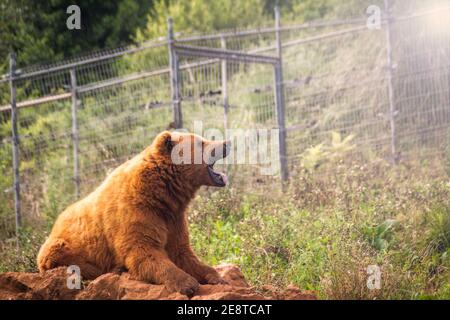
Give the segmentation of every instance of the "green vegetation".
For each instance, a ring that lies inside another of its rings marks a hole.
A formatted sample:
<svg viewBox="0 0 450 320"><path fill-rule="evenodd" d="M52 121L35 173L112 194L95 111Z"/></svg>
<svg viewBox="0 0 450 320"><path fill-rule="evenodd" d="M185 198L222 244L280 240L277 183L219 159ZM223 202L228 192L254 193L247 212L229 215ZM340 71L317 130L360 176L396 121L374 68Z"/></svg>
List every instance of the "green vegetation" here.
<svg viewBox="0 0 450 320"><path fill-rule="evenodd" d="M447 177L430 174L430 167L424 165L411 174L410 167L402 166L395 168L382 163L376 166L356 165L350 166L341 164L336 166L333 179L320 178L317 173L304 173L292 182L288 193L274 195L271 186L265 186L257 193L241 192L239 186L199 197L191 210L191 235L196 251L209 263L229 262L239 264L248 278L255 285L273 284L281 287L293 283L305 289L316 290L323 299L426 299L430 298L449 299L450 251L450 187ZM380 290L368 290L366 286L368 275L366 271L369 265L379 265L382 273ZM267 197L268 191L273 196Z"/></svg>
<svg viewBox="0 0 450 320"><path fill-rule="evenodd" d="M442 167L442 159L406 161L397 166L386 164L390 131L383 115L387 111L385 75L384 33L370 32L357 36L351 34L325 42L310 43L284 50L285 81L304 82L303 86L286 88L286 124L302 129L288 132L288 150L292 179L285 194L277 190L278 180L254 174L249 167L235 167L230 175L234 184L227 188L203 190L190 208L191 238L196 251L209 264L229 262L240 265L251 284L283 286L293 283L304 289L316 290L323 299L450 299L450 255L450 143L432 144L420 130L435 125L432 120L420 125L414 119L399 124L399 132L410 130L401 146L413 159L418 145L423 153L447 146L447 167ZM65 5L67 1L33 2L24 0L13 8L11 0L0 0L0 7L8 18L0 20L0 71L5 69L4 58L11 48L19 51L19 66L49 59L66 58L86 51L165 35L166 16L174 17L175 29L186 32L208 32L220 29L272 24L273 0L118 1L98 3L89 7L89 32L74 35L61 30L65 25L65 10L55 10ZM14 239L10 131L11 123L6 115L0 125L0 271L36 271L35 257L58 214L74 200L70 102L58 102L20 110L22 207L25 221L18 240ZM167 103L171 100L167 74L156 77L134 81L79 96L80 167L83 195L93 189L109 170L150 143L156 133L167 128L173 117ZM241 64L229 73L230 106L229 123L234 128L271 128L275 126L272 84L273 71L266 66ZM222 127L223 111L219 95L204 98L204 93L220 87L220 64L206 68L183 70L183 98L183 115L186 126L191 128L194 120L202 120L205 127ZM326 17L353 17L364 12L366 1L310 0L280 0L284 22L299 22ZM167 47L128 55L88 71L78 70L82 84L167 66ZM55 76L55 81L37 79L48 86L39 87L32 80L20 84L18 90L19 100L50 93L62 93L67 83ZM431 99L426 102L398 102L397 109L430 112L443 106ZM367 290L367 268L377 264L382 270L382 286L380 290ZM250 49L269 45L274 39L263 36L229 44ZM430 87L422 86L423 78L410 78L427 98ZM401 68L409 61L399 53L396 60ZM374 151L369 141L386 141ZM428 73L431 79L443 79L439 73ZM8 97L0 92L0 104L7 103ZM407 38L399 47L415 42L415 38ZM396 91L400 93L403 82L398 81ZM300 34L283 36L299 38Z"/></svg>
<svg viewBox="0 0 450 320"><path fill-rule="evenodd" d="M229 28L241 28L264 24L267 20L272 21L274 0L220 0L216 1L204 0L136 0L102 1L89 0L77 1L82 13L82 30L69 31L66 26L67 7L75 3L69 0L38 1L26 0L0 0L0 73L6 72L8 64L7 56L12 49L18 53L18 66L47 62L57 59L64 59L106 48L111 48L166 35L166 18L171 15L174 19L176 30L203 32ZM281 0L280 4L283 14L287 20L303 21L336 16L345 17L363 14L365 9L366 1L350 0L343 4L337 0Z"/></svg>
<svg viewBox="0 0 450 320"><path fill-rule="evenodd" d="M6 71L8 62L6 58L11 49L18 53L18 65L23 66L36 63L49 62L56 59L70 58L76 55L85 54L95 50L114 47L130 43L131 37L136 29L145 25L145 18L143 19L152 7L152 1L141 0L100 1L90 0L76 1L81 10L82 30L67 30L66 22L68 15L65 10L75 2L68 0L38 1L26 0L0 0L0 58L0 71Z"/></svg>
<svg viewBox="0 0 450 320"><path fill-rule="evenodd" d="M286 193L277 193L271 184L263 184L252 192L247 184L236 177L232 188L203 190L190 208L190 227L192 243L196 252L207 262L214 265L224 262L235 263L241 267L245 275L252 284L258 286L269 284L282 287L292 283L304 289L315 290L323 299L449 299L450 245L450 188L447 175L436 169L435 165L418 164L414 171L408 166L392 167L384 162L377 165L345 165L341 162L335 169L332 179L326 178L318 171L311 173L305 171L293 180ZM36 271L35 258L38 249L49 229L50 222L22 230L19 249L14 242L3 243L0 252L0 271ZM366 285L368 276L366 271L369 264L381 267L381 290L369 290Z"/></svg>

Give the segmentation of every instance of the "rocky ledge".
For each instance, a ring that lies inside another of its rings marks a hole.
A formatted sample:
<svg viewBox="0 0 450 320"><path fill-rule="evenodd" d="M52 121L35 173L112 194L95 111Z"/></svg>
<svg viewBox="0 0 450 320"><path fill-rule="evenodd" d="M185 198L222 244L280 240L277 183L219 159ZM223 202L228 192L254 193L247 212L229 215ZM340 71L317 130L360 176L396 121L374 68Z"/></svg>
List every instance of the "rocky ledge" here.
<svg viewBox="0 0 450 320"><path fill-rule="evenodd" d="M69 289L67 283L68 276L67 268L62 267L42 273L29 273L11 272L0 274L0 299L5 300L43 299L50 300L88 300L92 299L115 300L188 300L188 296L167 291L163 285L155 285L131 279L128 273L111 273L105 274L89 282L83 282L80 289ZM270 299L289 300L316 300L316 295L312 292L304 291L292 285L282 290L269 285L258 289L249 286L239 268L233 265L221 265L216 268L219 273L229 284L225 285L201 285L198 291L191 299L196 300L266 300Z"/></svg>

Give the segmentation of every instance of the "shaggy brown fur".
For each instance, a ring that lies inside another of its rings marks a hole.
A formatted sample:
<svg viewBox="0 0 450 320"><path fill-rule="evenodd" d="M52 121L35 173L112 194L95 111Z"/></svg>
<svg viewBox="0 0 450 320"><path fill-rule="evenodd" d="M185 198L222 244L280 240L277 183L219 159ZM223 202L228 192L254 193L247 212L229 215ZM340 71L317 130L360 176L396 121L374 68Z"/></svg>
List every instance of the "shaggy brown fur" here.
<svg viewBox="0 0 450 320"><path fill-rule="evenodd" d="M42 247L38 255L38 264L40 272L60 266L78 265L84 278L91 279L110 271L125 267L134 278L159 284L164 283L168 289L191 295L197 290L199 283L217 284L224 282L214 269L202 263L193 252L189 240L186 208L198 189L203 185L219 185L209 171L207 163L195 164L174 164L171 157L171 152L176 144L186 139L192 142L192 146L201 146L219 150L228 147L225 141L209 141L192 134L176 134L181 138L177 143L173 133L166 131L157 136L151 146L132 159L115 169L97 189L85 198L69 206L58 218L49 237ZM191 148L192 155L195 150Z"/></svg>

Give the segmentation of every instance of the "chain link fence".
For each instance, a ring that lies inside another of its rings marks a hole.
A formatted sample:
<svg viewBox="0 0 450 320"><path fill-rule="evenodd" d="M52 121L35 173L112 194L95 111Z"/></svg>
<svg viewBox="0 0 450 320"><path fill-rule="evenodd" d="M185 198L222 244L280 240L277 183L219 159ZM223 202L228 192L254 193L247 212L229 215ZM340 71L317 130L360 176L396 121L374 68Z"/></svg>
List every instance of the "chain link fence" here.
<svg viewBox="0 0 450 320"><path fill-rule="evenodd" d="M43 214L53 217L76 198L88 194L112 169L150 144L154 136L161 131L179 126L180 119L184 127L192 131L196 121L201 121L203 128L280 129L280 107L276 87L282 88L282 117L288 175L294 180L301 169L319 168L321 162L345 155L371 162L380 159L395 162L442 156L448 145L450 114L450 30L448 21L441 16L450 12L448 7L440 10L407 13L403 15L393 12L383 16L379 27L368 27L366 19L327 21L298 25L288 25L202 35L181 36L175 32L173 43L170 37L48 65L19 68L0 80L1 178L0 234L13 237L16 224L20 224L20 211L28 221L40 220ZM272 183L280 176L262 176L256 164L229 168L231 176L244 170L253 189L261 182ZM270 65L246 59L231 59L239 53L270 58L282 63L282 83L274 82L274 68ZM180 46L216 49L217 57L176 54L175 67L171 50L173 44ZM18 141L18 157L14 162L14 138ZM11 87L15 90L17 103L12 107ZM17 135L11 139L11 129L16 122ZM178 83L174 89L174 74Z"/></svg>

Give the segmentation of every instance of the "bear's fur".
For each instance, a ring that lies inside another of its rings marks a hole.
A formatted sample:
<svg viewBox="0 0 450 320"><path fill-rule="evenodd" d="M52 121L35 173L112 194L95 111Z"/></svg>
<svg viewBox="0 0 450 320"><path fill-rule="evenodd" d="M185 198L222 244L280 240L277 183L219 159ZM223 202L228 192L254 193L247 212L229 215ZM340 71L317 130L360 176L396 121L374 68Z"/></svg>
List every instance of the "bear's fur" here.
<svg viewBox="0 0 450 320"><path fill-rule="evenodd" d="M196 291L200 283L224 283L216 271L199 260L190 246L186 213L186 208L198 189L203 185L222 186L226 184L226 176L215 172L211 173L214 155L199 164L177 164L172 161L171 153L174 147L182 141L191 141L193 148L189 149L193 155L195 146L217 150L225 157L228 150L227 142L206 140L194 134L176 133L178 139L174 139L175 134L165 131L158 135L150 146L138 155L116 168L96 190L83 199L73 204L60 214L49 237L40 249L37 260L40 272L60 266L79 265L83 278L92 279L104 273L124 268L136 279L160 284L164 283L169 290L191 295ZM227 151L222 154L223 146Z"/></svg>

